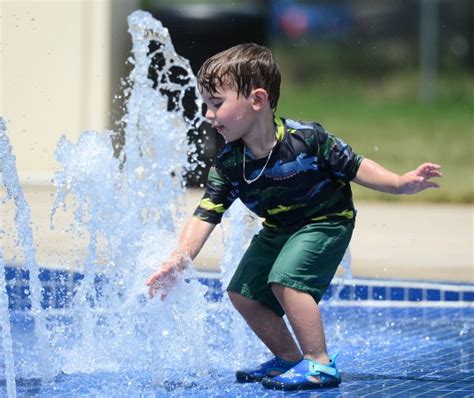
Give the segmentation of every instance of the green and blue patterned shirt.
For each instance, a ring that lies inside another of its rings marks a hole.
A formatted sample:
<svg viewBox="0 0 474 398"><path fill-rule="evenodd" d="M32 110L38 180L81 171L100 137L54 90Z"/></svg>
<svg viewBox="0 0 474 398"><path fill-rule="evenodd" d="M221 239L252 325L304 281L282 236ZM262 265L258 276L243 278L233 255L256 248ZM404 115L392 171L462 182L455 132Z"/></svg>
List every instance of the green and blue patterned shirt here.
<svg viewBox="0 0 474 398"><path fill-rule="evenodd" d="M353 219L355 215L351 189L349 183L355 176L363 157L354 153L350 146L326 131L321 125L313 122L302 122L275 117L277 143L260 178L249 185L243 178L243 154L245 150L245 168L247 180L251 180L259 175L267 161L267 157L256 160L241 140L226 144L218 156L209 172L205 193L193 216L216 225L220 222L224 213L238 197L257 216L265 219L263 223L265 227L286 230L295 230L308 223L337 219Z"/></svg>

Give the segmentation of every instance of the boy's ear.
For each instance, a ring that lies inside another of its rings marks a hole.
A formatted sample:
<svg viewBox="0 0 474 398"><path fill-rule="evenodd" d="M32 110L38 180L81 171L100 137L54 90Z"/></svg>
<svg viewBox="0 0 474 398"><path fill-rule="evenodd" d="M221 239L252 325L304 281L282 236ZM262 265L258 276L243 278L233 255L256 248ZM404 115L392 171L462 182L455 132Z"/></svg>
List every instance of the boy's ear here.
<svg viewBox="0 0 474 398"><path fill-rule="evenodd" d="M252 102L252 107L257 111L261 109L267 104L268 104L268 94L266 90L262 88L257 88L259 89L253 89L251 93L250 98Z"/></svg>

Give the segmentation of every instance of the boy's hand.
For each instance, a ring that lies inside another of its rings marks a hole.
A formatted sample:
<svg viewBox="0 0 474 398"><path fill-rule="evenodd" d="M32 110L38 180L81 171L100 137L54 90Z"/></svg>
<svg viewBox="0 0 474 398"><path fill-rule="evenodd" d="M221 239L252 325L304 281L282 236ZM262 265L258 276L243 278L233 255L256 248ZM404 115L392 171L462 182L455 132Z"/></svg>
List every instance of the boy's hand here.
<svg viewBox="0 0 474 398"><path fill-rule="evenodd" d="M168 294L171 289L176 283L179 273L183 268L184 258L179 255L173 254L167 261L163 262L158 270L151 274L146 283L150 298L154 297L159 290L161 293L160 299L163 300Z"/></svg>
<svg viewBox="0 0 474 398"><path fill-rule="evenodd" d="M173 251L168 259L162 263L159 269L150 275L146 283L148 287L149 297L154 297L158 291L161 291L161 299L164 299L175 284L180 273L188 267L192 265L192 261L199 252L202 246L216 226L215 224L211 224L196 217L192 217L186 222L178 242L177 249Z"/></svg>
<svg viewBox="0 0 474 398"><path fill-rule="evenodd" d="M165 298L176 281L178 272L176 267L166 266L162 266L159 270L154 272L149 278L146 283L148 287L148 290L150 298L153 298L158 291L161 291L161 297L162 301Z"/></svg>
<svg viewBox="0 0 474 398"><path fill-rule="evenodd" d="M404 194L414 194L428 188L439 188L439 184L429 180L434 177L441 177L442 175L440 171L441 166L436 164L428 163L424 163L416 169L405 174L400 177L399 193Z"/></svg>

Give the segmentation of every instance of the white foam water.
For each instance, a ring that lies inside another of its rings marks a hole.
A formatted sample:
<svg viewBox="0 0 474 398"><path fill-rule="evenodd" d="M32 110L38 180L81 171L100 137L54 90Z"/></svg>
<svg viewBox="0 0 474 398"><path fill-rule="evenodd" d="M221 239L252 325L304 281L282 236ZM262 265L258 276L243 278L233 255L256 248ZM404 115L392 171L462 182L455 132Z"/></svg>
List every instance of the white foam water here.
<svg viewBox="0 0 474 398"><path fill-rule="evenodd" d="M36 260L36 250L34 242L30 213L30 209L19 182L18 173L16 167L16 159L13 154L12 147L6 133L6 124L3 118L0 116L0 160L2 181L6 194L6 198L13 201L15 205L15 211L14 220L18 233L18 243L23 249L25 261L25 267L29 272L29 294L31 301L31 313L34 320L36 342L34 350L37 355L38 362L29 365L29 368L38 373L42 367L42 374L44 378L50 378L59 370L54 360L49 340L45 314L42 310L41 304L42 296L42 286L39 278L40 270Z"/></svg>
<svg viewBox="0 0 474 398"><path fill-rule="evenodd" d="M57 212L74 212L74 231L87 240L87 254L82 262L82 278L77 284L66 309L42 309L38 266L36 262L28 208L24 200L13 163L10 171L2 170L12 177L9 183L20 215L17 224L30 272L32 311L35 315L37 362L34 367L26 361L16 365L17 376L50 378L51 374L64 373L124 372L145 370L153 373L158 384L168 377L192 378L216 368L233 369L246 353L255 353L260 344L247 333L243 322L226 300L211 304L205 297L207 288L198 281L192 266L181 278L166 300L148 299L145 284L147 278L175 247L176 233L175 221L184 193L183 175L196 164L197 152L186 136L202 122L201 109L202 105L195 79L188 62L175 52L167 29L145 12L135 11L128 19L133 45L132 71L128 79L126 113L123 118L124 142L119 155L114 155L113 141L116 133L85 131L75 143L61 137L55 155L62 168L55 173L54 182L57 191L51 215L52 223ZM223 259L224 279L228 278L251 235L242 221L249 214L237 206L231 211L230 223L234 233L240 239L226 238L226 254ZM196 112L190 114L185 105L191 96ZM152 59L159 60L158 65L153 65ZM150 79L150 70L156 78Z"/></svg>
<svg viewBox="0 0 474 398"><path fill-rule="evenodd" d="M175 244L175 216L179 199L183 192L182 176L189 167L188 156L196 150L188 144L187 132L201 122L199 111L193 118L184 117L184 93L194 90L197 110L201 107L194 76L187 61L175 53L167 30L147 13L136 11L128 19L133 45L133 70L130 75L126 114L124 118L125 143L118 158L113 155L110 133L85 132L75 144L63 138L58 146L56 157L63 167L54 177L58 192L54 210L64 207L66 195L73 194L75 219L78 227L89 238L88 253L84 263L84 278L77 290L71 313L75 313L73 329L81 333L78 343L61 352L65 359L63 371L70 372L106 370L115 371L146 369L162 374L165 369L172 370L186 357L186 367L202 370L206 346L205 326L207 302L204 297L205 289L192 275L192 269L187 273L165 301L147 299L145 282L147 277L169 254ZM152 58L161 56L161 65L155 69L156 81L149 78ZM100 288L100 294L96 294L98 273L104 273ZM174 109L168 109L170 99L174 101ZM150 54L151 41L157 49Z"/></svg>

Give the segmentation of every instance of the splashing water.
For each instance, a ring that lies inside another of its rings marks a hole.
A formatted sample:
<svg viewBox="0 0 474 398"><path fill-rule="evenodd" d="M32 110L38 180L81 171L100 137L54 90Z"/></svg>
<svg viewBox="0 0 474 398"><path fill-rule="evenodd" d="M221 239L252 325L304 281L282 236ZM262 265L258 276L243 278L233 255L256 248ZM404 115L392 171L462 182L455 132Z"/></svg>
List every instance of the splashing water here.
<svg viewBox="0 0 474 398"><path fill-rule="evenodd" d="M5 271L3 259L3 254L0 248L0 285L2 286L2 290L0 293L0 310L1 332L2 343L4 359L5 376L7 391L7 396L10 398L16 397L16 387L14 363L13 347L10 323L10 317L8 309L8 296L6 288ZM6 126L4 120L0 116L0 172L2 175L2 180L4 180L4 169L7 164L7 157L11 157L11 148L6 135Z"/></svg>
<svg viewBox="0 0 474 398"><path fill-rule="evenodd" d="M5 376L8 398L12 398L16 397L16 385L14 363L13 344L10 323L10 318L8 308L8 296L6 288L5 271L2 252L0 249L0 285L4 287L0 293L0 321L2 326L1 331L2 344L4 360Z"/></svg>
<svg viewBox="0 0 474 398"><path fill-rule="evenodd" d="M29 287L31 300L31 311L34 319L36 340L38 343L35 350L39 361L34 364L37 372L41 363L44 366L43 377L50 379L58 370L53 360L47 337L48 334L45 315L41 308L42 288L39 278L40 271L36 259L36 249L34 244L33 233L30 218L30 209L25 199L23 191L20 186L18 174L16 169L15 158L12 152L12 148L6 133L6 125L4 119L0 117L0 163L1 167L2 183L6 191L6 198L14 201L15 205L15 222L18 232L18 241L24 252L25 256L25 266L31 275Z"/></svg>
<svg viewBox="0 0 474 398"><path fill-rule="evenodd" d="M146 278L174 249L176 234L175 220L179 215L184 190L182 176L197 165L197 150L187 139L202 122L201 110L202 104L189 63L175 52L167 30L147 12L135 11L128 19L133 45L132 69L125 92L127 112L122 119L124 143L118 155L114 154L113 142L117 133L86 131L74 143L63 137L59 142L55 155L62 168L55 173L54 182L57 191L51 214L51 224L59 211L72 211L74 215L74 231L87 242L87 253L81 261L81 278L69 296L66 308L41 308L42 290L30 221L30 212L19 183L14 159L2 119L0 150L3 181L9 198L14 200L17 210L15 219L20 243L25 252L26 266L30 274L31 314L34 318L35 344L31 359L15 363L10 351L7 327L2 329L8 390L14 395L15 377L49 380L56 374L115 372L129 374L150 374L155 386L166 386L169 382L187 386L216 369L220 371L233 371L251 358L257 363L264 358L266 351L235 311L226 297L219 303L211 303L204 297L207 290L198 280L191 266L165 301L147 299ZM226 215L225 224L234 231L231 237L223 227L223 244L226 249L221 262L223 283L227 283L247 244L257 230L257 221L238 200Z"/></svg>
<svg viewBox="0 0 474 398"><path fill-rule="evenodd" d="M178 56L174 50L167 30L147 13L137 11L128 18L134 54L125 122L125 142L119 158L114 157L110 143L112 134L84 133L75 145L62 138L55 155L64 168L54 176L59 193L53 210L65 205L65 198L71 192L74 197L74 211L77 224L89 237L88 255L85 261L84 278L76 294L73 310L76 314L73 328L82 332L81 343L63 353L68 357L67 372L84 371L84 363L88 371L108 369L114 371L150 369L161 374L167 369L172 370L186 355L186 368L205 369L202 358L210 358L206 341L205 321L208 316L205 289L193 276L191 269L166 301L147 300L144 281L152 271L174 249L175 233L174 216L178 210L176 201L183 192L181 177L189 167L188 155L196 151L187 142L187 131L202 121L199 111L191 117L185 116L184 97L193 93L197 109L201 108L195 80L187 61ZM150 77L151 61L157 56L161 61L155 69L157 87ZM97 295L96 278L100 271L105 275ZM149 48L152 43L158 49L150 54ZM168 109L171 101L174 108Z"/></svg>
<svg viewBox="0 0 474 398"><path fill-rule="evenodd" d="M240 341L239 353L255 353L260 344L256 339L244 338L245 330L243 320L232 314L228 301L210 304L204 297L206 289L195 277L192 267L183 276L165 301L147 299L145 282L150 273L168 256L175 243L175 222L184 190L181 176L196 163L196 149L188 142L187 135L202 122L200 110L202 105L188 61L176 54L167 30L147 12L135 11L128 19L133 45L133 67L127 91L127 112L123 119L125 142L118 157L114 155L112 143L114 133L84 132L75 144L63 137L58 144L55 155L62 167L54 176L57 193L53 206L51 221L60 210L69 211L67 199L71 196L76 232L88 241L87 254L82 263L83 278L77 285L67 309L41 309L41 291L27 204L22 196L16 173L3 171L5 185L11 188L20 215L17 223L22 245L25 249L31 284L32 312L35 316L38 355L36 367L23 363L16 366L17 376L49 378L53 372L75 373L146 371L160 376L160 380L177 377L181 380L189 380L213 368L234 369L242 357L234 355L236 341ZM241 240L226 240L227 254L222 261L226 279L255 228L246 229L242 222L247 216L242 208L236 207L231 211L230 222L233 229L238 226L242 232L234 234ZM191 96L195 105L195 112L190 114L184 106ZM13 176L10 182L5 183L5 175ZM158 66L152 66L152 59L159 60ZM150 71L157 77L153 81L150 77ZM216 335L211 327L220 328ZM2 144L2 149L10 146Z"/></svg>

